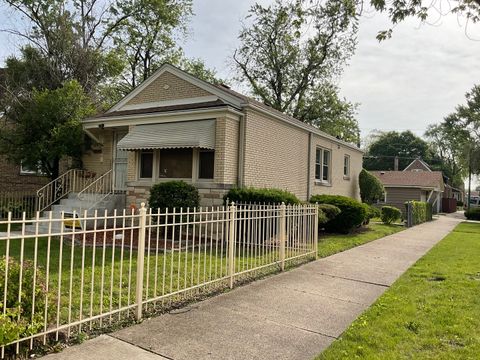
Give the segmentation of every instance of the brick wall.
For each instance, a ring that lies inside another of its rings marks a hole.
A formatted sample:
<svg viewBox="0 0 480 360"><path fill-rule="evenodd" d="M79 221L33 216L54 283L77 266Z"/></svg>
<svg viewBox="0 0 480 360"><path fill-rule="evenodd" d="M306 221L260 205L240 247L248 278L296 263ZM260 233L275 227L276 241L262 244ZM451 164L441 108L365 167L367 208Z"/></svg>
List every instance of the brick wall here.
<svg viewBox="0 0 480 360"><path fill-rule="evenodd" d="M87 170L94 172L98 175L102 175L113 167L113 158L114 136L114 131L107 129L100 129L92 131L94 134L103 143L103 147L98 151L90 150L85 153L82 157L83 167Z"/></svg>
<svg viewBox="0 0 480 360"><path fill-rule="evenodd" d="M35 192L44 185L50 181L47 177L34 175L26 175L20 174L20 165L13 164L8 162L5 156L0 156L0 192L9 192L20 191Z"/></svg>
<svg viewBox="0 0 480 360"><path fill-rule="evenodd" d="M237 184L238 162L238 147L239 125L239 121L229 118L224 117L216 119L216 131L215 164L214 182L220 184Z"/></svg>
<svg viewBox="0 0 480 360"><path fill-rule="evenodd" d="M362 168L362 153L351 149L345 146L317 135L313 135L312 142L311 171L310 178L313 185L311 189L312 195L319 194L341 195L351 197L360 200L360 194L358 182L358 178ZM331 185L325 185L315 182L315 157L317 146L331 151L331 164L330 168L331 174ZM344 178L344 155L350 155L350 177Z"/></svg>
<svg viewBox="0 0 480 360"><path fill-rule="evenodd" d="M302 200L306 200L307 194L308 150L308 132L295 127L252 110L247 110L245 118L245 152L244 175L244 185L263 188L268 188L272 187L287 190L294 193Z"/></svg>
<svg viewBox="0 0 480 360"><path fill-rule="evenodd" d="M176 76L168 72L165 72L157 78L142 91L129 101L126 105L132 105L152 102L174 100L198 97L206 96L210 96L210 93Z"/></svg>

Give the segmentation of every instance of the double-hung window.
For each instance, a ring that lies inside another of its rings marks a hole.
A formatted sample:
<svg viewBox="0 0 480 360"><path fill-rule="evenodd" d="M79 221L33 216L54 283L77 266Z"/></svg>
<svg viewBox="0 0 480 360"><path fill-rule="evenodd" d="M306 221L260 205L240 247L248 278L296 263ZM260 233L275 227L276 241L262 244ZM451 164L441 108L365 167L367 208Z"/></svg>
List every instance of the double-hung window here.
<svg viewBox="0 0 480 360"><path fill-rule="evenodd" d="M321 182L326 183L330 183L331 177L331 151L326 149L321 148L317 148L316 151L315 174L315 180Z"/></svg>

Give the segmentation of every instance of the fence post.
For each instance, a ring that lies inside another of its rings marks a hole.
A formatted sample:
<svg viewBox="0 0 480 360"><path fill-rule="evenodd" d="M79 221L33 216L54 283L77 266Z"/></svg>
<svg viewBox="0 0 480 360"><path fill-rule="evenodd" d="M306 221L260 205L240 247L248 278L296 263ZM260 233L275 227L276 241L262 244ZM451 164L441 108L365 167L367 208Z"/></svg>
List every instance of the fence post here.
<svg viewBox="0 0 480 360"><path fill-rule="evenodd" d="M280 249L280 256L281 270L284 271L285 267L285 257L286 235L286 206L284 202L283 201L280 207L280 227L279 231Z"/></svg>
<svg viewBox="0 0 480 360"><path fill-rule="evenodd" d="M318 243L319 223L319 213L318 202L316 202L315 205L315 210L314 229L314 245L315 255L315 259L318 259Z"/></svg>
<svg viewBox="0 0 480 360"><path fill-rule="evenodd" d="M147 210L145 207L145 203L141 203L139 225L137 255L136 283L136 320L138 321L142 318L143 298L143 284L144 268L145 246L146 220L146 216Z"/></svg>
<svg viewBox="0 0 480 360"><path fill-rule="evenodd" d="M228 240L229 252L229 275L230 279L229 282L229 286L232 290L234 284L235 262L234 254L235 244L235 217L236 209L235 204L233 200L229 208L229 236Z"/></svg>

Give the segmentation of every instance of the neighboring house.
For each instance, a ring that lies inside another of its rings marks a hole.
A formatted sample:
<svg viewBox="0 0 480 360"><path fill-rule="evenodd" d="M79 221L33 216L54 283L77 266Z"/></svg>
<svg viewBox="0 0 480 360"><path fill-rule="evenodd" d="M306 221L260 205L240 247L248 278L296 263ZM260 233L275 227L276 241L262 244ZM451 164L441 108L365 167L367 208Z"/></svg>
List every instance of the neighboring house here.
<svg viewBox="0 0 480 360"><path fill-rule="evenodd" d="M403 171L426 171L430 172L432 171L429 166L429 165L425 163L422 159L418 158L411 162Z"/></svg>
<svg viewBox="0 0 480 360"><path fill-rule="evenodd" d="M385 189L385 198L384 202L389 205L394 206L405 212L405 202L414 200L428 202L432 204L432 208L434 212L440 212L442 209L442 198L445 187L442 172L436 171L430 171L414 170L412 171L372 171L371 173L381 181Z"/></svg>
<svg viewBox="0 0 480 360"><path fill-rule="evenodd" d="M126 206L138 205L148 199L150 187L157 182L175 179L180 179L193 184L199 189L203 206L220 205L224 194L231 188L247 186L284 189L293 192L303 201L315 194L337 194L359 199L358 176L362 168L362 152L357 146L344 142L317 129L252 99L231 90L227 87L214 85L201 80L170 65L166 64L139 86L104 114L84 120L84 129L96 143L82 159L85 168L100 175L113 170L115 191L127 193Z"/></svg>
<svg viewBox="0 0 480 360"><path fill-rule="evenodd" d="M14 164L8 161L6 156L0 154L0 192L5 193L22 192L33 193L38 189L49 181L47 177L43 176L35 169L29 169L19 164ZM5 69L0 69L0 98L2 97L4 88L1 84L4 84ZM5 127L7 124L0 109L0 126Z"/></svg>

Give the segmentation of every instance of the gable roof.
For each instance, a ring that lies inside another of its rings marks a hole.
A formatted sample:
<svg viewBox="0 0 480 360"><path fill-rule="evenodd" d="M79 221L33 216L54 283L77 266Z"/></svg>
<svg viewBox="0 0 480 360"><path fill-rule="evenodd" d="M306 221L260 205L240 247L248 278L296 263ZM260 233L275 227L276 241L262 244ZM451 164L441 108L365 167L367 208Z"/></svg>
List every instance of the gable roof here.
<svg viewBox="0 0 480 360"><path fill-rule="evenodd" d="M109 118L139 114L151 114L171 111L201 109L216 107L232 107L238 110L242 110L246 108L251 108L300 128L328 139L362 153L364 152L354 144L348 143L322 131L315 127L283 113L250 97L237 92L227 87L210 83L196 77L168 63L163 65L146 80L128 94L121 100L104 113L92 118L86 120ZM165 106L155 106L123 110L121 109L160 76L167 71L182 79L187 81L200 88L205 90L213 96L209 101L194 103L162 104Z"/></svg>
<svg viewBox="0 0 480 360"><path fill-rule="evenodd" d="M418 158L414 160L402 171L426 171L430 172L432 171L427 163L425 163L422 159Z"/></svg>
<svg viewBox="0 0 480 360"><path fill-rule="evenodd" d="M442 172L438 171L371 171L371 173L379 179L385 187L402 187L425 188L434 188L443 191L444 189L444 184Z"/></svg>

